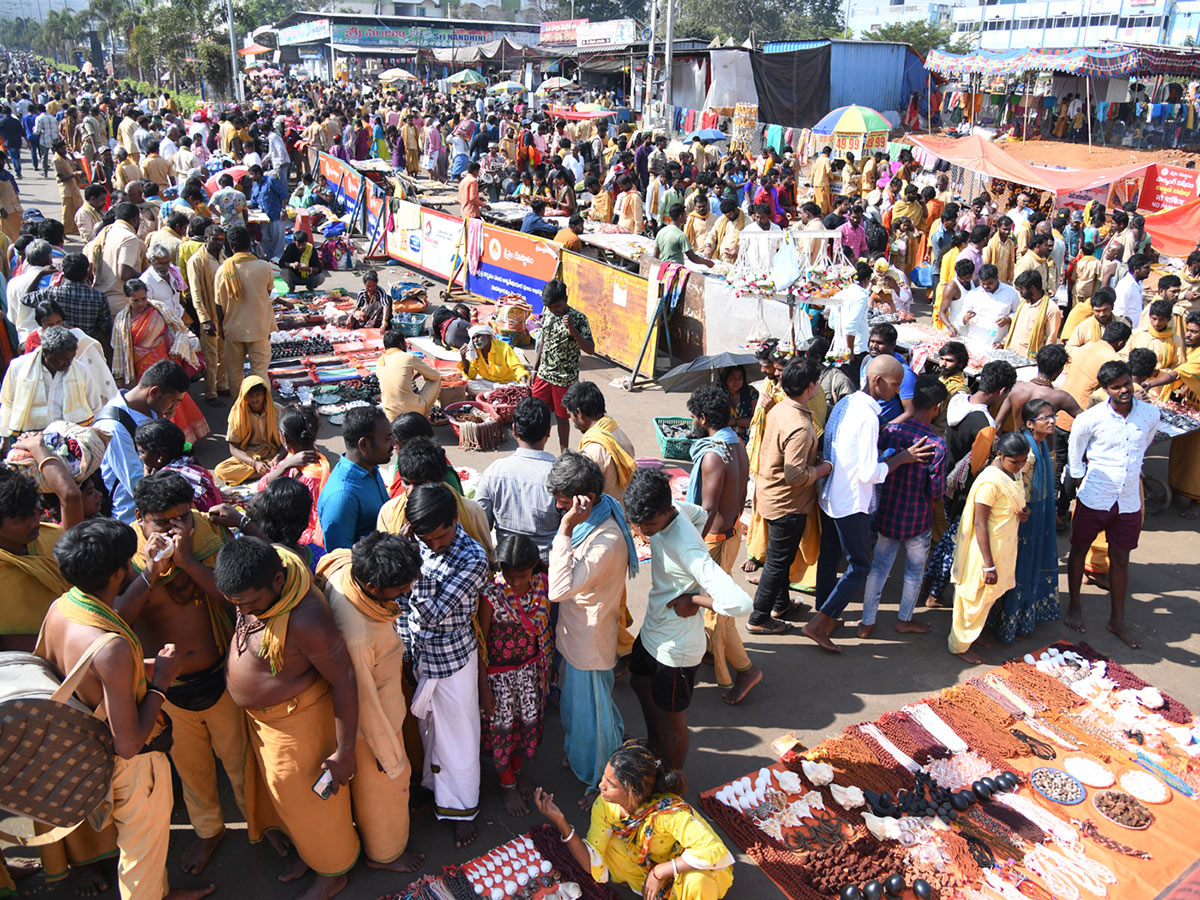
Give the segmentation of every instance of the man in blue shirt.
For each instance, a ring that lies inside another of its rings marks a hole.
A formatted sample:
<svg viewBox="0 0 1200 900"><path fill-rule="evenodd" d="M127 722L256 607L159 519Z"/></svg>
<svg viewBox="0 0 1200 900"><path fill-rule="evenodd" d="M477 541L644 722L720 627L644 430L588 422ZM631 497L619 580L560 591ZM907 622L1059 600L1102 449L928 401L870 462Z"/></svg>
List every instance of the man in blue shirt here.
<svg viewBox="0 0 1200 900"><path fill-rule="evenodd" d="M543 214L546 206L545 199L536 196L530 203L530 211L526 213L520 228L521 232L547 238L552 238L558 233L558 228L552 223L545 219Z"/></svg>
<svg viewBox="0 0 1200 900"><path fill-rule="evenodd" d="M317 509L327 551L351 547L361 537L375 530L379 510L390 497L377 468L391 460L394 443L390 425L385 415L376 407L360 407L347 412L343 428L343 434L347 450L334 467L320 496Z"/></svg>
<svg viewBox="0 0 1200 900"><path fill-rule="evenodd" d="M859 384L865 384L867 367L871 359L880 356L891 356L901 363L903 371L903 378L898 394L889 400L880 403L880 426L892 422L904 422L913 416L913 398L916 381L916 376L903 356L895 352L897 333L895 327L890 324L879 324L870 329L867 354L862 360L859 378Z"/></svg>
<svg viewBox="0 0 1200 900"><path fill-rule="evenodd" d="M254 185L251 192L250 202L268 216L269 221L261 226L261 243L264 258L277 262L284 248L284 224L282 220L282 212L288 201L288 195L284 186L276 176L265 174L260 165L252 165L248 171Z"/></svg>
<svg viewBox="0 0 1200 900"><path fill-rule="evenodd" d="M101 476L113 502L113 517L131 526L135 520L134 486L144 477L144 467L135 447L134 433L139 425L160 418L171 418L180 399L188 392L190 380L181 366L170 360L162 360L149 367L133 389L120 393L95 417L94 428L110 436L101 464Z"/></svg>

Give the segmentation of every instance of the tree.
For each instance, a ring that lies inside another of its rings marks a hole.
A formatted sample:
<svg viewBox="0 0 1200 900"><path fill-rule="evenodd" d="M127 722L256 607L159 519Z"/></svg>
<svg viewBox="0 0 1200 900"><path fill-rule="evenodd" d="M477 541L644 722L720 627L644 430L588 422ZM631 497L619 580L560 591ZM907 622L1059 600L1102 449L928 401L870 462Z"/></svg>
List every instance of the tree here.
<svg viewBox="0 0 1200 900"><path fill-rule="evenodd" d="M951 26L923 21L910 21L885 25L874 31L864 31L861 36L861 40L908 43L923 59L932 48L953 53L967 53L973 48L975 33L957 34Z"/></svg>

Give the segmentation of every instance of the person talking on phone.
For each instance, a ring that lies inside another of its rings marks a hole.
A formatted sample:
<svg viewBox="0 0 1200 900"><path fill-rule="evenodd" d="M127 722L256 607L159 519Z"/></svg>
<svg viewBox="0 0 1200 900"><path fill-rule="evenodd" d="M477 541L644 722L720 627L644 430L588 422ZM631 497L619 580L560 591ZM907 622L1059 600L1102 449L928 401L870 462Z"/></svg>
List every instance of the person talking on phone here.
<svg viewBox="0 0 1200 900"><path fill-rule="evenodd" d="M285 882L302 877L311 867L317 878L303 896L325 900L346 887L346 873L358 859L361 844L353 823L350 790L343 790L355 773L359 709L357 683L348 651L328 605L313 584L307 565L290 551L251 536L243 536L221 549L212 572L216 586L237 611L226 671L228 692L236 704L245 709L249 743L255 763L246 767L247 825L252 843L271 835L269 829L283 829L298 853L279 876ZM253 524L244 516L238 528L244 531Z"/></svg>

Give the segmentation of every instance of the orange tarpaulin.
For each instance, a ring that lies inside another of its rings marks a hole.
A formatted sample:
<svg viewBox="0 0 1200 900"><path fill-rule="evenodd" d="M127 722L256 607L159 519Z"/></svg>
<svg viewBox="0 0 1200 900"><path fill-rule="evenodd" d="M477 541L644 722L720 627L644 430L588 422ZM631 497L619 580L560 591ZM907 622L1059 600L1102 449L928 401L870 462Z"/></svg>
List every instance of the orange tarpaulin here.
<svg viewBox="0 0 1200 900"><path fill-rule="evenodd" d="M1152 245L1161 253L1172 257L1185 258L1200 245L1200 200L1194 200L1180 206L1155 213L1145 213L1145 229L1151 238Z"/></svg>
<svg viewBox="0 0 1200 900"><path fill-rule="evenodd" d="M250 55L256 55L271 52L271 48L266 47L256 42L255 42L238 50L238 54L243 56Z"/></svg>
<svg viewBox="0 0 1200 900"><path fill-rule="evenodd" d="M978 135L971 135L961 138L934 137L909 134L909 139L923 149L955 165L989 176L1061 195L1107 185L1125 178L1143 175L1153 163L1145 163L1129 166L1079 170L1042 168L1014 158L994 143Z"/></svg>

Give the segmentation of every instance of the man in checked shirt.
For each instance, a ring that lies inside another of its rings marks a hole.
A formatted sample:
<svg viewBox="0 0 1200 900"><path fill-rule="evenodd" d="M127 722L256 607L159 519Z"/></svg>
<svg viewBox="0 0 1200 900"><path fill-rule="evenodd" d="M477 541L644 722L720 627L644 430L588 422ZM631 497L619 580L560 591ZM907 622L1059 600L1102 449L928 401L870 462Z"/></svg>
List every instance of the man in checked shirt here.
<svg viewBox="0 0 1200 900"><path fill-rule="evenodd" d="M406 514L412 535L417 538L422 560L422 570L407 596L398 598L402 608L396 624L409 654L417 681L411 712L419 719L424 755L423 786L433 791L437 818L454 822L456 846L461 848L475 841L480 783L479 752L463 748L478 748L480 740L479 685L479 660L472 622L479 594L490 571L485 550L463 530L457 520L457 502L445 484L420 484L408 494Z"/></svg>
<svg viewBox="0 0 1200 900"><path fill-rule="evenodd" d="M885 456L905 449L924 437L933 455L922 463L895 468L878 488L874 525L878 535L871 568L866 582L862 618L857 630L859 639L869 638L873 630L880 597L899 549L903 545L906 558L902 596L895 631L902 634L924 634L930 631L930 624L912 620L930 547L934 502L944 494L947 461L945 441L935 434L931 424L947 399L947 389L936 376L921 375L916 379L912 401L914 409L911 419L883 426L878 442L881 455Z"/></svg>

